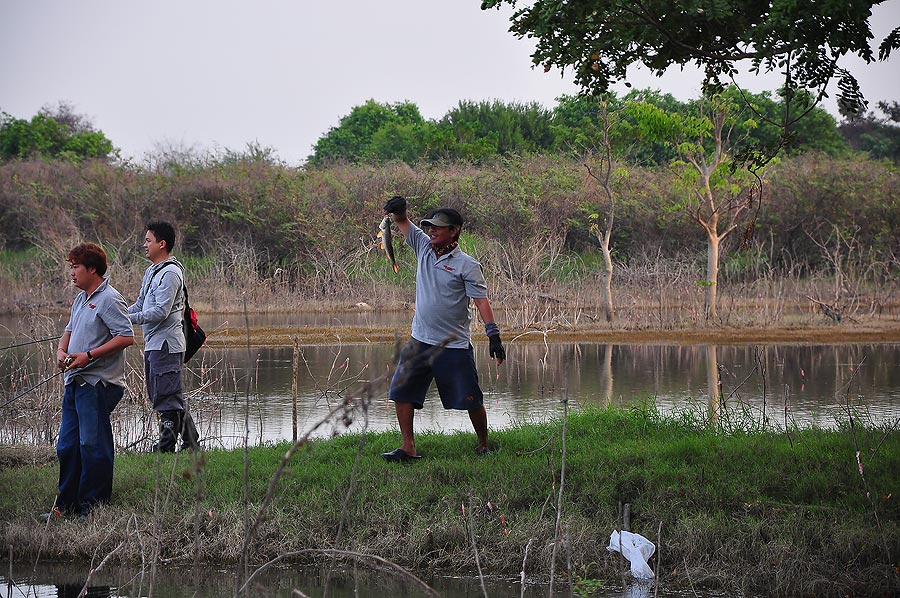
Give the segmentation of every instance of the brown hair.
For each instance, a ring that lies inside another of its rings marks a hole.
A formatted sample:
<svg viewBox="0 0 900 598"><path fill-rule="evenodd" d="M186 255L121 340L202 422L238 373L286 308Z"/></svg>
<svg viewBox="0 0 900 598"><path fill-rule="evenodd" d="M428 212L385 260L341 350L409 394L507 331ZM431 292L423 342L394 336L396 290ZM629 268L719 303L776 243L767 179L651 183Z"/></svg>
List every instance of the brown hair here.
<svg viewBox="0 0 900 598"><path fill-rule="evenodd" d="M73 265L83 265L86 269L93 268L100 277L104 276L107 270L107 257L105 252L99 245L92 243L81 243L68 252L67 261Z"/></svg>

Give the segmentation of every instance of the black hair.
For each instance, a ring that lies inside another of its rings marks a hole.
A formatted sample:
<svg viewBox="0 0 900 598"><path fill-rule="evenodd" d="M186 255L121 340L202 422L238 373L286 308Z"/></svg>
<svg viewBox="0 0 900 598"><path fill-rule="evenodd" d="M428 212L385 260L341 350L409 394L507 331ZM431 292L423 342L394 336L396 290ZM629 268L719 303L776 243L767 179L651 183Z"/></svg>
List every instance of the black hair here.
<svg viewBox="0 0 900 598"><path fill-rule="evenodd" d="M146 230L153 233L157 241L166 241L166 250L170 253L172 252L175 244L175 238L176 234L173 226L167 222L161 221L154 222L151 222L146 225Z"/></svg>

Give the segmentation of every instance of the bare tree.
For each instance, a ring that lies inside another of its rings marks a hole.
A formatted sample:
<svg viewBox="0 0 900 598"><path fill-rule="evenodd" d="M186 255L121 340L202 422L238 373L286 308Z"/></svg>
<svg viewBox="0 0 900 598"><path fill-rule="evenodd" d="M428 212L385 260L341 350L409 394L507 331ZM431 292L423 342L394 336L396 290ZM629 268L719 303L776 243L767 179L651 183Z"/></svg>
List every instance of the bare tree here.
<svg viewBox="0 0 900 598"><path fill-rule="evenodd" d="M605 195L608 208L604 221L601 226L599 213L591 214L592 223L590 229L597 237L604 260L606 274L601 288L606 321L611 323L614 318L614 305L611 287L614 269L611 256L610 243L615 217L615 197L611 189L612 166L612 148L609 134L611 126L609 107L607 101L600 101L600 109L603 138L599 151L599 161L598 172L595 173L588 161L584 164L589 174L598 185Z"/></svg>
<svg viewBox="0 0 900 598"><path fill-rule="evenodd" d="M701 283L706 287L705 308L707 320L715 319L717 315L718 279L721 241L738 227L741 215L754 205L754 187L761 193L761 181L749 171L737 169L731 159L731 136L733 125L730 105L720 98L701 99L699 117L685 119L685 125L682 129L685 140L677 145L679 156L697 175L690 197L685 205L690 217L704 229L707 237L707 266L706 279ZM754 184L752 176L758 184Z"/></svg>

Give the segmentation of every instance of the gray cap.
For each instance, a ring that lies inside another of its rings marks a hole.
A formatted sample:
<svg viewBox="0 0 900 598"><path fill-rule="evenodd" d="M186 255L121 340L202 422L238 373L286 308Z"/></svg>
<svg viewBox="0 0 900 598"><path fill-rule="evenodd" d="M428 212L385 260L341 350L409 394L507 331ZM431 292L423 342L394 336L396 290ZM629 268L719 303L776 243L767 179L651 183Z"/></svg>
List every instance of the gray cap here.
<svg viewBox="0 0 900 598"><path fill-rule="evenodd" d="M457 211L450 208L437 209L428 219L423 219L420 223L420 227L430 226L447 227L459 227L463 225L462 218Z"/></svg>

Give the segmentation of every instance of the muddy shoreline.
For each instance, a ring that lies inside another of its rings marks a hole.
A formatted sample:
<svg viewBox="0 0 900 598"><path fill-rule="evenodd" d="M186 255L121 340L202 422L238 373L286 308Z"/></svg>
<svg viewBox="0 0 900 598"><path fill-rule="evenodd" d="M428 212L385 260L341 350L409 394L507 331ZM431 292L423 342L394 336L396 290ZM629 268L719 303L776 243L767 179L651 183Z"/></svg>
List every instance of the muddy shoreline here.
<svg viewBox="0 0 900 598"><path fill-rule="evenodd" d="M709 326L675 329L630 329L596 325L572 327L550 325L546 327L506 328L502 330L504 341L508 344L523 342L587 342L629 344L676 344L681 345L704 344L730 345L765 344L840 344L900 342L900 319L885 319L865 323L833 325L822 324L768 327ZM256 346L291 346L295 340L302 345L405 341L409 334L409 327L393 328L386 326L375 325L371 326L346 326L250 327L249 332L249 344ZM210 347L233 347L248 344L248 328L233 326L211 332L207 341ZM477 332L472 339L478 341Z"/></svg>

